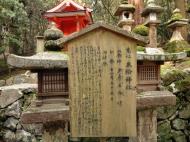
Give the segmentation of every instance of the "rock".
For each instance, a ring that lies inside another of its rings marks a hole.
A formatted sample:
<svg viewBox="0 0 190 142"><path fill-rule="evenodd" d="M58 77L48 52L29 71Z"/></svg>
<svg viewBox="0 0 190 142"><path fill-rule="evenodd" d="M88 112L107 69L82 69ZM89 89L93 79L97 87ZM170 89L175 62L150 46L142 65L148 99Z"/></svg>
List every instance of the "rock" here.
<svg viewBox="0 0 190 142"><path fill-rule="evenodd" d="M43 125L44 124L24 124L22 125L24 129L25 130L29 132L34 135L42 135Z"/></svg>
<svg viewBox="0 0 190 142"><path fill-rule="evenodd" d="M172 123L173 128L175 128L177 130L181 130L185 129L188 123L189 122L181 119L175 119Z"/></svg>
<svg viewBox="0 0 190 142"><path fill-rule="evenodd" d="M0 87L5 86L6 85L6 81L4 80L0 80Z"/></svg>
<svg viewBox="0 0 190 142"><path fill-rule="evenodd" d="M160 139L162 141L169 141L170 140L172 135L171 136L171 131L172 129L170 123L170 121L166 121L168 120L160 122L158 124L158 130L159 138L157 139Z"/></svg>
<svg viewBox="0 0 190 142"><path fill-rule="evenodd" d="M172 131L172 137L175 141L176 142L187 142L186 137L184 133L180 131Z"/></svg>
<svg viewBox="0 0 190 142"><path fill-rule="evenodd" d="M16 89L21 91L22 93L24 90L31 89L36 91L37 89L37 84L31 84L25 83L23 84L17 84L9 86L0 87L0 91L3 91L12 89Z"/></svg>
<svg viewBox="0 0 190 142"><path fill-rule="evenodd" d="M187 68L183 70L184 72L190 75L190 68Z"/></svg>
<svg viewBox="0 0 190 142"><path fill-rule="evenodd" d="M16 138L15 133L9 130L6 130L4 133L3 138L5 142L16 142Z"/></svg>
<svg viewBox="0 0 190 142"><path fill-rule="evenodd" d="M30 80L30 83L32 83L32 84L37 84L38 83L38 77L37 77L37 73L32 73L30 72L30 74L27 74L30 77L31 80ZM26 73L25 74L26 74Z"/></svg>
<svg viewBox="0 0 190 142"><path fill-rule="evenodd" d="M17 130L21 130L22 129L22 125L19 123L18 123L16 128Z"/></svg>
<svg viewBox="0 0 190 142"><path fill-rule="evenodd" d="M21 91L25 94L35 93L36 91L36 89L34 88L28 88Z"/></svg>
<svg viewBox="0 0 190 142"><path fill-rule="evenodd" d="M161 107L157 109L158 114L157 118L161 120L162 120L166 119L170 117L174 114L175 114L176 110L177 112L177 107L173 106L169 107Z"/></svg>
<svg viewBox="0 0 190 142"><path fill-rule="evenodd" d="M6 81L6 85L8 86L13 85L13 82L14 78L12 77L8 78Z"/></svg>
<svg viewBox="0 0 190 142"><path fill-rule="evenodd" d="M176 87L175 83L173 83L170 85L169 86L171 90L173 94L174 92L174 94L179 92L179 91Z"/></svg>
<svg viewBox="0 0 190 142"><path fill-rule="evenodd" d="M23 130L19 130L17 131L16 132L16 140L19 142L31 142L32 141L32 137L31 134Z"/></svg>
<svg viewBox="0 0 190 142"><path fill-rule="evenodd" d="M21 112L21 107L19 102L18 101L16 102L11 105L6 109L5 114L7 116L18 118L20 118Z"/></svg>
<svg viewBox="0 0 190 142"><path fill-rule="evenodd" d="M190 104L186 105L188 106L181 108L183 109L179 111L179 118L185 119L189 119L190 117Z"/></svg>
<svg viewBox="0 0 190 142"><path fill-rule="evenodd" d="M23 96L22 92L16 89L10 89L6 90L2 90L0 97L0 108L4 108L13 103L19 99Z"/></svg>
<svg viewBox="0 0 190 142"><path fill-rule="evenodd" d="M20 122L18 120L12 117L11 117L7 119L4 124L4 127L8 128L14 131L15 129L16 131L17 124Z"/></svg>
<svg viewBox="0 0 190 142"><path fill-rule="evenodd" d="M164 86L167 86L171 84L176 81L184 79L187 75L186 73L180 70L174 69L176 70L171 70L162 76L162 78Z"/></svg>
<svg viewBox="0 0 190 142"><path fill-rule="evenodd" d="M28 74L23 74L15 76L13 80L13 84L18 84L29 83L34 84L32 83L37 83L37 80L35 76L32 76L32 77Z"/></svg>

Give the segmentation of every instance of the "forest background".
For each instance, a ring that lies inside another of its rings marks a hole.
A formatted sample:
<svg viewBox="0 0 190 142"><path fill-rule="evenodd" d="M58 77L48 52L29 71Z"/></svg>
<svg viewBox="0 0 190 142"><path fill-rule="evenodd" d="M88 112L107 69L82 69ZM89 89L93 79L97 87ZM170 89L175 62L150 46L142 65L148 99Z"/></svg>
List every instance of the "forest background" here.
<svg viewBox="0 0 190 142"><path fill-rule="evenodd" d="M13 53L23 55L29 55L34 54L35 50L35 37L38 35L43 35L45 29L47 29L48 23L42 16L44 12L50 9L59 4L63 0L0 0L0 50L1 58L6 57L5 53ZM100 20L112 24L116 24L118 20L114 15L115 10L118 6L120 2L119 0L75 0L83 4L85 3L88 7L91 7L94 11L93 13L94 21L98 21ZM185 0L156 0L156 2L164 8L164 12L160 16L162 23L159 27L158 33L159 37L159 42L162 44L166 42L170 36L170 31L168 31L164 23L170 18L173 10L176 7L180 9L185 17L188 17L186 10L188 9L189 1ZM142 24L143 20L140 15L145 5L147 0L128 0L135 4L137 9L135 16L136 21L136 25L138 24ZM186 38L188 38L188 30L184 28L183 35Z"/></svg>

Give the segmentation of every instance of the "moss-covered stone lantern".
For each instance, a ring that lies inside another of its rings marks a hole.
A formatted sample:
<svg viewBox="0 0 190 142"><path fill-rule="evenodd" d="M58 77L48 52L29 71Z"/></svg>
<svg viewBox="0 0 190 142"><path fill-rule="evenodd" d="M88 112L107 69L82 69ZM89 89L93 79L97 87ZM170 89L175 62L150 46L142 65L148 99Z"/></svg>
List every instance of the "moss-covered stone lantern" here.
<svg viewBox="0 0 190 142"><path fill-rule="evenodd" d="M173 34L170 40L170 42L175 41L177 41L184 40L184 39L181 34L181 29L188 24L188 19L185 19L182 15L180 9L175 9L173 12L171 19L168 21L168 28L171 28L173 32Z"/></svg>
<svg viewBox="0 0 190 142"><path fill-rule="evenodd" d="M120 20L119 21L118 26L130 32L134 23L133 15L134 15L135 10L135 6L133 4L129 4L128 0L122 0L122 1L117 10L115 13L115 16L120 16Z"/></svg>
<svg viewBox="0 0 190 142"><path fill-rule="evenodd" d="M145 17L145 26L146 24L149 28L149 47L153 47L151 48L157 47L157 27L160 23L160 20L157 19L158 14L162 12L163 8L157 5L156 6L155 0L148 0L147 5L143 11L142 13L142 17Z"/></svg>
<svg viewBox="0 0 190 142"><path fill-rule="evenodd" d="M43 136L42 140L45 142L51 142L55 139L60 139L66 142L68 141L68 127L67 123L69 118L69 104L68 70L67 61L68 63L68 55L63 52L57 52L61 50L60 46L55 41L63 37L63 32L58 30L53 23L51 27L44 32L45 39L45 52L40 52L32 56L28 57L23 57L14 55L10 55L8 59L8 63L13 67L25 69L37 73L38 83L38 90L35 101L33 101L31 105L22 115L21 121L25 124L32 124L36 123L43 124ZM52 131L54 133L48 133Z"/></svg>

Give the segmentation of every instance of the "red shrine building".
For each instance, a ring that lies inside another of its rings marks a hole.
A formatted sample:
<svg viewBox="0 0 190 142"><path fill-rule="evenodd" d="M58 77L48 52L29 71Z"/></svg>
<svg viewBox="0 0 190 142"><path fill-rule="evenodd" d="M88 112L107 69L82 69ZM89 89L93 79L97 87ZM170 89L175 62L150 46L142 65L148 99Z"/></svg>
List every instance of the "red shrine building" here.
<svg viewBox="0 0 190 142"><path fill-rule="evenodd" d="M47 11L43 15L47 20L51 22L55 22L58 29L59 28L65 34L63 35L68 35L74 32L79 31L89 25L93 23L92 14L91 14L93 10L84 6L82 6L72 0L65 0L52 9Z"/></svg>

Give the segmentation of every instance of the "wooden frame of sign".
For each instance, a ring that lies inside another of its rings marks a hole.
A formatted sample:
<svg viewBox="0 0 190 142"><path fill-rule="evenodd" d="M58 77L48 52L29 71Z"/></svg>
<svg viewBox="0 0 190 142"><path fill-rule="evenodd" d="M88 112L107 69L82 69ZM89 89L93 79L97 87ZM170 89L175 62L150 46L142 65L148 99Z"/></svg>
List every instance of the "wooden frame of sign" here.
<svg viewBox="0 0 190 142"><path fill-rule="evenodd" d="M71 109L71 136L74 137L136 137L136 97L137 71L136 48L136 42L132 39L104 28L100 27L96 29L77 37L65 44L68 50L69 58L69 92L71 101L70 105Z"/></svg>

